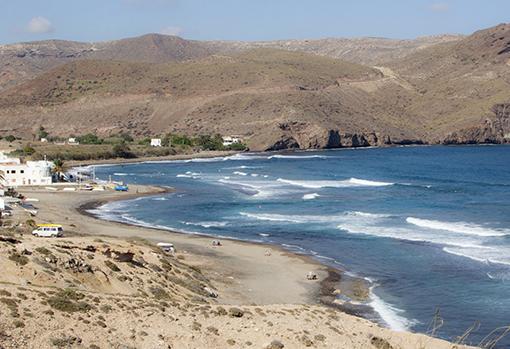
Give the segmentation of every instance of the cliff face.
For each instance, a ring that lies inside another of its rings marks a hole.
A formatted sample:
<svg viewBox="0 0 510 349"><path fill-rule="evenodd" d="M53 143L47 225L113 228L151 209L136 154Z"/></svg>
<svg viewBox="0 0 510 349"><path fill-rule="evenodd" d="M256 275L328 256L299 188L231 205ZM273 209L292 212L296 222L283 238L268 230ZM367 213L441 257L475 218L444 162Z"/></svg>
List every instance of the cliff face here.
<svg viewBox="0 0 510 349"><path fill-rule="evenodd" d="M329 129L315 125L297 122L279 124L280 133L270 140L264 145L257 147L265 150L272 151L276 150L293 149L322 149L345 148L351 148L375 146L401 145L418 144L422 144L426 143L422 139L401 137L396 136L392 137L387 134L373 131L361 132L347 132L337 129Z"/></svg>

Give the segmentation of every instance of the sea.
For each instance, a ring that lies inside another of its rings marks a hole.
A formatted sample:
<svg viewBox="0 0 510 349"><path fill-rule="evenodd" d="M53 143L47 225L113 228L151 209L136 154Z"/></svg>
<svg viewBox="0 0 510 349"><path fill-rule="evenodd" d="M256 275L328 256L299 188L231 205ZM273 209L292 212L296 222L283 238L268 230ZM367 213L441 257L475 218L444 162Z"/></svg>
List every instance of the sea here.
<svg viewBox="0 0 510 349"><path fill-rule="evenodd" d="M129 184L146 184L174 187L176 192L162 195L106 204L94 211L100 218L195 234L202 234L275 244L294 252L308 255L328 265L370 282L371 295L367 303L378 315L380 323L393 329L429 333L452 341L473 327L466 343L479 344L492 330L510 325L510 146L420 146L416 147L367 148L281 153L246 153L223 157L104 166L96 167L96 174L99 178L123 181ZM499 342L499 348L510 348L510 339Z"/></svg>

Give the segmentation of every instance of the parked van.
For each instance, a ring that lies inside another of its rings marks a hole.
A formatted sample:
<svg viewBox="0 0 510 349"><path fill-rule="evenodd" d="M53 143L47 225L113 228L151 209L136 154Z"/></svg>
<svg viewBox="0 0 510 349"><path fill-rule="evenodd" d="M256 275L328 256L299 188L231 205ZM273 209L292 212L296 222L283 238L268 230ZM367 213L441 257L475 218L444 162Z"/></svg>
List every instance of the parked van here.
<svg viewBox="0 0 510 349"><path fill-rule="evenodd" d="M63 228L61 225L53 224L40 224L42 225L38 225L38 228L32 231L32 235L39 237L59 237L63 236Z"/></svg>

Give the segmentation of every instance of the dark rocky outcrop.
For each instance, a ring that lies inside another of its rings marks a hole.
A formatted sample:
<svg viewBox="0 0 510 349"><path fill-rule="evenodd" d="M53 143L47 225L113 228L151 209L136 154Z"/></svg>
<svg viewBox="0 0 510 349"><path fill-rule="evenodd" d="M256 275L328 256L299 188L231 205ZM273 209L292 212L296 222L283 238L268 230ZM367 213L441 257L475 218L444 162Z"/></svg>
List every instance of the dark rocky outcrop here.
<svg viewBox="0 0 510 349"><path fill-rule="evenodd" d="M441 143L446 145L459 144L501 144L510 143L510 103L502 103L493 106L492 110L493 116L485 120L481 125L468 128L455 132L451 133L445 137Z"/></svg>
<svg viewBox="0 0 510 349"><path fill-rule="evenodd" d="M338 129L326 129L318 125L301 122L285 122L278 125L279 132L279 137L274 140L270 140L270 144L264 148L264 150L271 151L293 149L324 149L347 148L353 148L375 146L404 145L421 144L426 144L426 142L420 139L407 138L387 135L376 132L344 132Z"/></svg>

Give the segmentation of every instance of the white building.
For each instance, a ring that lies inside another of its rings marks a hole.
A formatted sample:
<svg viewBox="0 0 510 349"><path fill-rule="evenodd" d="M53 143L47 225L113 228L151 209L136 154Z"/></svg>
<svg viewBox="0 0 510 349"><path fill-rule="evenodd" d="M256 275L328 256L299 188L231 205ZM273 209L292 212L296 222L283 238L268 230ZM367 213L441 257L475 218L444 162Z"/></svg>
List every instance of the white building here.
<svg viewBox="0 0 510 349"><path fill-rule="evenodd" d="M228 147L226 146L230 146L233 144L241 143L242 141L240 137L234 136L224 136L223 138L222 136L223 142L223 146Z"/></svg>
<svg viewBox="0 0 510 349"><path fill-rule="evenodd" d="M75 139L77 138L72 137L68 139L68 144L73 145L77 145L80 143Z"/></svg>
<svg viewBox="0 0 510 349"><path fill-rule="evenodd" d="M46 161L28 161L25 163L21 163L20 159L16 158L9 158L2 153L0 153L0 172L4 178L3 184L8 187L19 186L48 185L52 183L52 176L51 171L53 167L53 163Z"/></svg>
<svg viewBox="0 0 510 349"><path fill-rule="evenodd" d="M153 138L155 139L151 139L151 146L154 147L161 147L162 145L162 140L159 138Z"/></svg>
<svg viewBox="0 0 510 349"><path fill-rule="evenodd" d="M41 138L40 141L42 143L48 143L48 139L46 138Z"/></svg>

